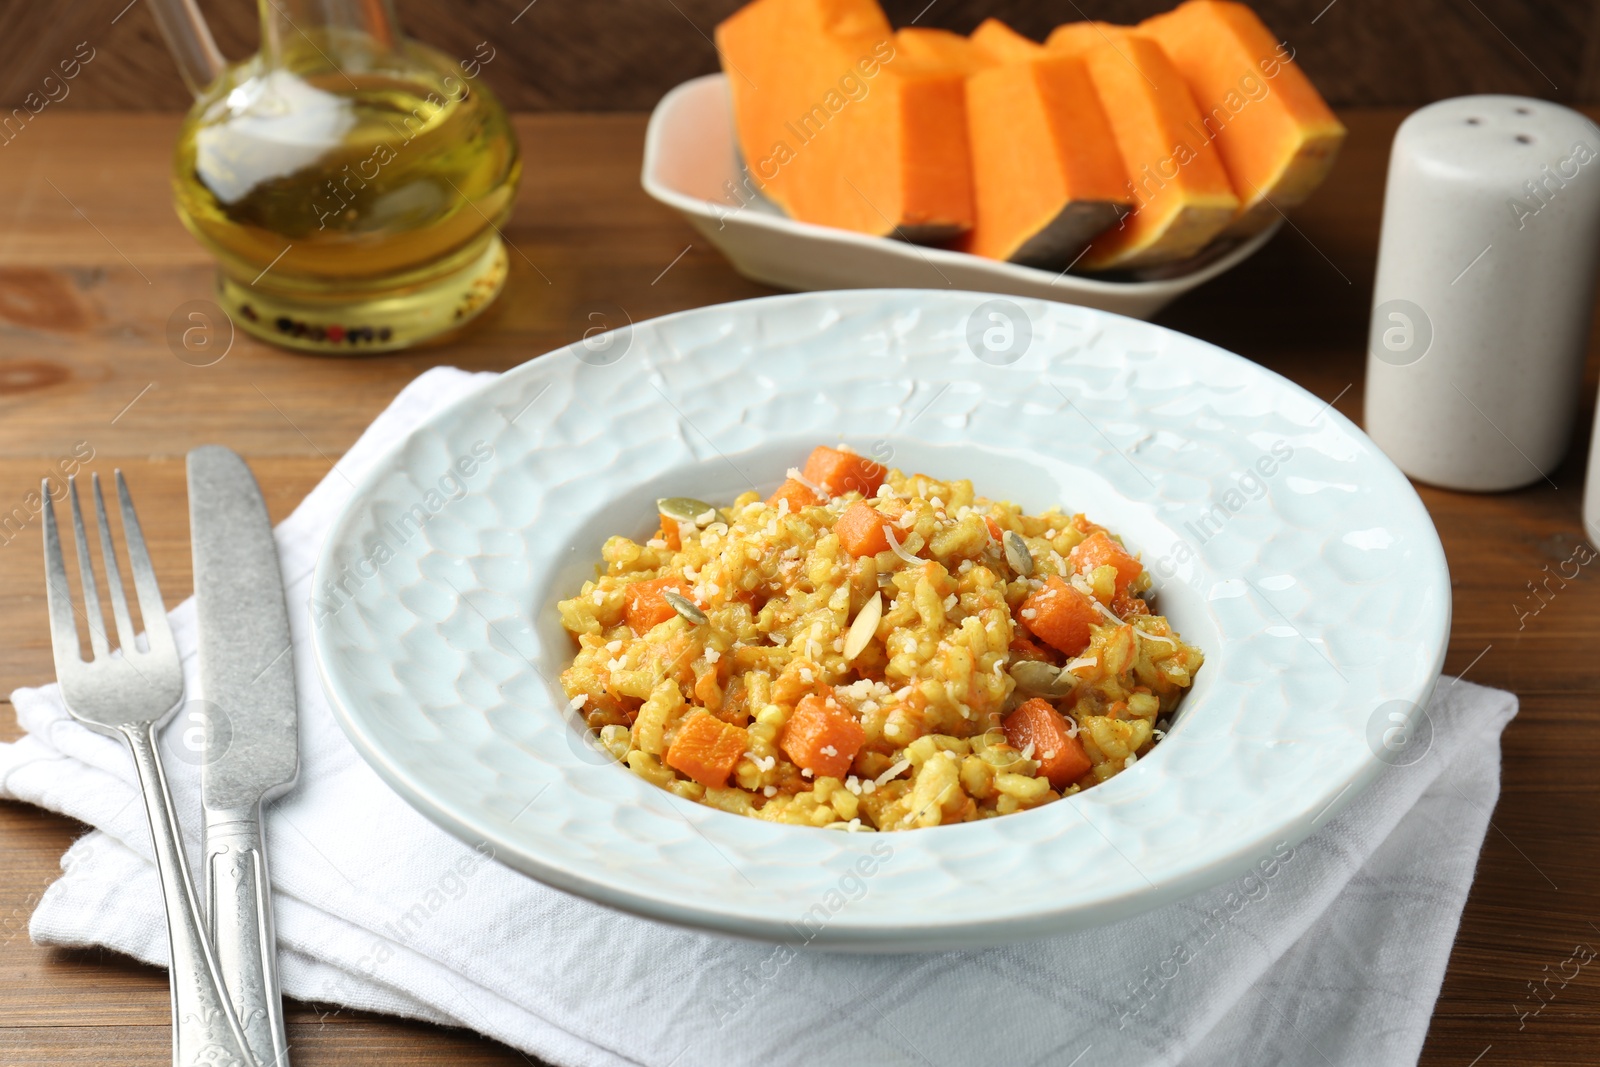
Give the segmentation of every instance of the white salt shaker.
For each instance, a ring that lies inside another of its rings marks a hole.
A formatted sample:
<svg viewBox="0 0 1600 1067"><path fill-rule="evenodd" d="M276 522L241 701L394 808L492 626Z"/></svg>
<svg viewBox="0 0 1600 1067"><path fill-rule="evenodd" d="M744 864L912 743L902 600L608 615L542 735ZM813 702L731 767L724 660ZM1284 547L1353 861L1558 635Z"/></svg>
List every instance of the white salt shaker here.
<svg viewBox="0 0 1600 1067"><path fill-rule="evenodd" d="M1388 175L1369 339L1365 417L1366 431L1401 469L1420 481L1455 489L1498 492L1548 478L1568 447L1581 386L1600 246L1600 131L1585 117L1565 107L1530 98L1484 94L1446 100L1423 108L1404 120L1394 140Z"/></svg>

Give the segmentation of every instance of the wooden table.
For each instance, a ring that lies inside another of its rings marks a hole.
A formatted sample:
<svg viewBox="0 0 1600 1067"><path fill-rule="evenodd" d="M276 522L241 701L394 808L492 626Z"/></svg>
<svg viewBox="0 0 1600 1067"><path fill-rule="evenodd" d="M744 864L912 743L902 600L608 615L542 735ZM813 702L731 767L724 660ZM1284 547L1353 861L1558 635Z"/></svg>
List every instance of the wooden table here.
<svg viewBox="0 0 1600 1067"><path fill-rule="evenodd" d="M168 316L184 301L211 295L212 266L169 209L168 168L176 117L46 113L0 155L0 518L74 449L93 448L95 469L124 468L135 484L157 568L172 602L191 587L183 454L196 443L223 442L244 453L256 470L275 520L287 514L402 385L433 364L500 370L578 338L593 307L619 303L636 320L768 291L739 277L676 216L648 200L637 187L644 119L634 115L524 117L517 124L529 164L508 236L516 246L507 293L470 334L446 346L354 361L293 355L240 337L222 362L202 369L180 362L167 347ZM1593 1064L1600 1035L1600 970L1586 968L1535 1018L1528 988L1581 944L1600 944L1600 657L1585 644L1600 635L1600 578L1584 572L1519 626L1536 584L1583 540L1579 515L1586 429L1550 484L1488 497L1421 489L1443 539L1455 588L1455 619L1446 669L1519 694L1522 710L1504 736L1503 788L1422 1060L1426 1065ZM1299 382L1355 419L1361 411L1365 336L1387 149L1400 112L1350 112L1351 139L1331 182L1257 258L1171 307L1158 321L1241 353ZM166 975L109 953L36 948L25 936L25 920L82 825L19 804L0 804L0 1066L159 1064L169 1043ZM287 1019L297 1064L524 1064L526 1056L471 1034L292 1002ZM51 679L36 519L18 534L0 528L0 692ZM9 713L0 718L0 739L16 735Z"/></svg>

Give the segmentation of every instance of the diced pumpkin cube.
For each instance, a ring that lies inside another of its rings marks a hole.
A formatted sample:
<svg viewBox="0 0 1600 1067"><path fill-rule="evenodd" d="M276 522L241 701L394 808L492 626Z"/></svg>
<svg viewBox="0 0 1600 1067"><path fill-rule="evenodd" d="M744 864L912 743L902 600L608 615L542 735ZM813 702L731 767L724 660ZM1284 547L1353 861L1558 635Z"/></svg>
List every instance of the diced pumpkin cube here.
<svg viewBox="0 0 1600 1067"><path fill-rule="evenodd" d="M1016 659L1048 661L1052 660L1052 653L1033 639L1025 628L1019 627L1014 630L1013 636L1008 646L1009 651L1013 653Z"/></svg>
<svg viewBox="0 0 1600 1067"><path fill-rule="evenodd" d="M637 635L643 635L655 626L673 617L677 613L662 594L666 590L672 590L686 596L691 592L688 583L680 576L670 575L651 580L627 584L623 589L624 619Z"/></svg>
<svg viewBox="0 0 1600 1067"><path fill-rule="evenodd" d="M889 550L886 528L889 519L865 501L857 501L848 508L835 523L834 530L845 550L853 557L872 555Z"/></svg>
<svg viewBox="0 0 1600 1067"><path fill-rule="evenodd" d="M1139 576L1143 569L1139 561L1119 543L1102 530L1096 530L1069 552L1068 562L1076 573L1086 574L1101 566L1112 566L1117 572L1115 587L1118 595L1125 593L1129 585Z"/></svg>
<svg viewBox="0 0 1600 1067"><path fill-rule="evenodd" d="M811 771L814 777L844 778L865 740L865 731L855 714L837 702L831 691L823 693L811 693L801 699L785 726L779 746L795 765Z"/></svg>
<svg viewBox="0 0 1600 1067"><path fill-rule="evenodd" d="M1044 586L1025 599L1019 611L1020 620L1025 627L1046 644L1070 657L1078 656L1089 644L1091 637L1090 626L1099 622L1100 616L1091 599L1057 576L1051 575Z"/></svg>
<svg viewBox="0 0 1600 1067"><path fill-rule="evenodd" d="M1091 761L1065 719L1055 707L1041 698L1031 698L1005 718L1002 724L1008 743L1019 750L1028 751L1031 744L1031 757L1039 762L1039 773L1048 779L1054 789L1061 790L1091 770Z"/></svg>
<svg viewBox="0 0 1600 1067"><path fill-rule="evenodd" d="M1246 237L1279 218L1279 211L1299 204L1326 178L1347 132L1284 47L1247 5L1219 0L1190 0L1173 10L1140 23L1139 30L1157 42L1185 79L1197 103L1205 132L1214 140L1243 208L1226 235Z"/></svg>
<svg viewBox="0 0 1600 1067"><path fill-rule="evenodd" d="M821 502L815 493L803 483L790 477L767 499L768 506L777 507L781 501L788 501L788 512L794 513L805 507L815 505Z"/></svg>
<svg viewBox="0 0 1600 1067"><path fill-rule="evenodd" d="M853 491L861 493L865 497L874 496L884 480L887 472L882 465L856 453L844 451L820 445L810 454L802 471L806 480L823 488L831 495L839 495Z"/></svg>
<svg viewBox="0 0 1600 1067"><path fill-rule="evenodd" d="M748 736L746 730L722 721L703 709L696 709L681 723L664 756L664 763L707 788L724 788L730 774L748 748Z"/></svg>
<svg viewBox="0 0 1600 1067"><path fill-rule="evenodd" d="M1200 112L1184 79L1156 42L1124 27L1084 22L1059 26L1046 43L1049 48L1082 57L1111 126L1128 178L1135 210L1118 225L1095 238L1080 265L1089 270L1130 269L1174 263L1195 256L1233 221L1240 205L1217 150L1202 128Z"/></svg>

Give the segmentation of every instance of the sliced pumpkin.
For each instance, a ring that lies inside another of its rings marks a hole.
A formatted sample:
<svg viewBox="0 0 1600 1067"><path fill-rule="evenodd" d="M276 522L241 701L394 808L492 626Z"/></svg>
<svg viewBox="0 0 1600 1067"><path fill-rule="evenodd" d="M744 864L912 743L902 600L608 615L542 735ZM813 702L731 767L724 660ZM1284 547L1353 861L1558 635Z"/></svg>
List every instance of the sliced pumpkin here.
<svg viewBox="0 0 1600 1067"><path fill-rule="evenodd" d="M1302 203L1327 176L1347 132L1287 51L1247 5L1219 0L1190 0L1174 10L1141 22L1139 31L1157 41L1188 84L1200 110L1202 126L1215 143L1243 207L1227 235L1245 236L1259 231L1279 217L1279 211Z"/></svg>
<svg viewBox="0 0 1600 1067"><path fill-rule="evenodd" d="M1131 184L1135 207L1119 226L1096 237L1080 264L1088 270L1133 269L1174 263L1196 255L1231 223L1241 207L1218 153L1202 126L1200 112L1184 79L1154 40L1120 26L1082 21L1058 27L1048 38L1047 48L1083 58L1109 122Z"/></svg>
<svg viewBox="0 0 1600 1067"><path fill-rule="evenodd" d="M973 73L985 64L985 60L973 50L967 38L948 30L924 27L906 27L896 31L894 36L897 56L909 59L916 63L934 66L945 66L965 74Z"/></svg>
<svg viewBox="0 0 1600 1067"><path fill-rule="evenodd" d="M972 144L976 214L974 228L957 243L961 249L982 256L1053 269L1066 268L1096 235L1115 225L1133 204L1121 155L1085 62L1078 56L1051 52L991 18L974 30L972 46L992 64L968 79L969 136Z"/></svg>
<svg viewBox="0 0 1600 1067"><path fill-rule="evenodd" d="M1026 62L1039 58L1043 51L1043 46L1013 29L999 19L987 18L970 35L971 44L979 53L994 63Z"/></svg>
<svg viewBox="0 0 1600 1067"><path fill-rule="evenodd" d="M964 232L972 224L973 206L962 75L943 66L898 56L889 23L875 0L754 0L716 27L716 42L730 85L737 138L754 183L794 219L870 234L918 240L945 240Z"/></svg>

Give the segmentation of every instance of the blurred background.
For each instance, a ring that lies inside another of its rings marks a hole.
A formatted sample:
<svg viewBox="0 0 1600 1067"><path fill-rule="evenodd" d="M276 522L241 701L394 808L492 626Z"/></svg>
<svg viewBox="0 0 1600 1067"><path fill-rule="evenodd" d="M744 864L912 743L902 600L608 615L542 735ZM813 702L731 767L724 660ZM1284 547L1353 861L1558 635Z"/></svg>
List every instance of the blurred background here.
<svg viewBox="0 0 1600 1067"><path fill-rule="evenodd" d="M1368 105L1419 105L1450 96L1482 92L1525 94L1570 104L1600 102L1600 0L1256 0L1252 5L1271 28L1290 43L1312 81L1335 108ZM484 40L500 52L484 75L511 111L570 110L649 110L674 84L718 69L710 37L715 24L741 6L741 0L532 0L474 0L444 4L432 0L396 0L400 23L408 34L452 55L469 55ZM0 0L0 106L16 107L58 58L82 40L96 49L96 56L57 107L82 109L186 110L190 101L142 0ZM968 32L986 17L997 17L1037 39L1062 22L1088 18L1129 24L1170 8L1169 0L883 0L891 21ZM256 50L256 6L243 0L201 0L223 54L235 60Z"/></svg>

